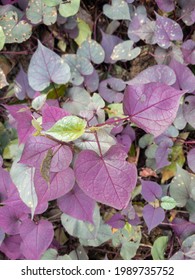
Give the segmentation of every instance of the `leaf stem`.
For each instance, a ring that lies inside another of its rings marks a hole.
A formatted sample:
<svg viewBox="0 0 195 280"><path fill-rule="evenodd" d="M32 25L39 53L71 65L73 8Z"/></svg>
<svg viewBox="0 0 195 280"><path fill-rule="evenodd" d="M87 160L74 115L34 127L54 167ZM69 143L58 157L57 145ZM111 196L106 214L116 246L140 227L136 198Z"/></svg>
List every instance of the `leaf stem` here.
<svg viewBox="0 0 195 280"><path fill-rule="evenodd" d="M130 120L130 119L129 115L128 117L120 118L116 120L111 119L106 121L106 122L99 124L98 124L94 127L101 127L107 125L109 125L124 121L129 120Z"/></svg>

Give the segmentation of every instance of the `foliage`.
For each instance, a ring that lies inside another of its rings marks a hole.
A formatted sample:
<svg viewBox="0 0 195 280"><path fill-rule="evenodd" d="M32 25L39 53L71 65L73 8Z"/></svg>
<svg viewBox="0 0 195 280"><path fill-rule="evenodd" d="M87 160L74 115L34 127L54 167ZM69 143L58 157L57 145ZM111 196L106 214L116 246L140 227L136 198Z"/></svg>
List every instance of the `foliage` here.
<svg viewBox="0 0 195 280"><path fill-rule="evenodd" d="M106 259L195 259L195 248L194 244L195 232L195 150L194 146L195 112L195 35L194 31L195 17L195 1L153 1L125 0L99 1L61 0L13 1L3 0L0 9L0 199L0 250L1 258L10 259Z"/></svg>

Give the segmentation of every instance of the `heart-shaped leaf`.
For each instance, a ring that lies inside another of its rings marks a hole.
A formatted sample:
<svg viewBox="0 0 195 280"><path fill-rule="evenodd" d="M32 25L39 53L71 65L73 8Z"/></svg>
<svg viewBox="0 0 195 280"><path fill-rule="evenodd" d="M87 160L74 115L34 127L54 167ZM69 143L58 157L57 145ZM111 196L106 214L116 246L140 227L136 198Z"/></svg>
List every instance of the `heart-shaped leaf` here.
<svg viewBox="0 0 195 280"><path fill-rule="evenodd" d="M69 17L74 15L78 12L80 5L80 0L70 0L72 1L68 1L65 3L60 4L59 11L60 14L64 17Z"/></svg>
<svg viewBox="0 0 195 280"><path fill-rule="evenodd" d="M128 86L125 91L123 102L124 111L125 115L129 115L132 122L136 123L140 127L148 133L152 133L156 137L158 136L166 130L176 117L177 111L179 107L180 97L186 92L177 90L170 86L160 83L148 83L150 84L140 85Z"/></svg>
<svg viewBox="0 0 195 280"><path fill-rule="evenodd" d="M156 13L156 18L157 18L156 22L155 35L155 39L157 43L161 48L165 48L166 49L171 46L171 41L178 41L183 39L183 32L180 25L178 23L171 19L163 16L161 16Z"/></svg>
<svg viewBox="0 0 195 280"><path fill-rule="evenodd" d="M143 198L148 202L152 202L156 200L154 199L160 198L162 194L162 190L161 186L156 183L157 182L149 181L145 181L143 180L141 181L142 185L142 189L141 194L142 192Z"/></svg>
<svg viewBox="0 0 195 280"><path fill-rule="evenodd" d="M30 86L28 82L28 78L26 73L24 71L22 67L21 67L19 72L16 77L15 81L14 86L15 93L18 99L21 100L25 99L26 97L33 98L35 92Z"/></svg>
<svg viewBox="0 0 195 280"><path fill-rule="evenodd" d="M45 132L46 135L49 135L56 139L64 142L68 142L76 140L78 138L84 134L87 123L86 121L76 116L68 116L56 122L50 129Z"/></svg>
<svg viewBox="0 0 195 280"><path fill-rule="evenodd" d="M161 207L166 210L170 210L176 207L177 203L176 202L173 198L168 196L165 196L161 198Z"/></svg>
<svg viewBox="0 0 195 280"><path fill-rule="evenodd" d="M106 3L103 7L103 13L108 17L113 20L130 20L130 14L128 5L125 1L121 0L112 0L112 4L111 5L107 4Z"/></svg>
<svg viewBox="0 0 195 280"><path fill-rule="evenodd" d="M98 91L99 91L99 93L102 97L105 100L110 103L115 103L120 102L122 101L124 96L122 91L125 89L125 83L122 79L114 78L111 78L104 80L100 83Z"/></svg>
<svg viewBox="0 0 195 280"><path fill-rule="evenodd" d="M172 12L170 11L174 10L175 6L175 1L173 0L155 0L157 4L160 9L166 12Z"/></svg>
<svg viewBox="0 0 195 280"><path fill-rule="evenodd" d="M21 247L21 251L23 255L24 255L26 259L35 260L39 260L41 256L47 249L51 243L54 236L54 233L52 224L46 220L41 220L35 223L34 221L27 219L21 224L20 231L20 235L22 239Z"/></svg>
<svg viewBox="0 0 195 280"><path fill-rule="evenodd" d="M34 24L37 24L42 22L46 25L51 25L55 23L57 18L57 12L55 7L49 7L42 1L44 0L39 0L33 1L35 0L30 0L28 4L28 6L26 10L26 15L29 20Z"/></svg>
<svg viewBox="0 0 195 280"><path fill-rule="evenodd" d="M18 15L17 13L13 11L10 11L0 16L0 26L2 26L4 34L5 34L6 38L5 43L22 43L22 42L27 40L31 35L32 31L32 26L24 20L22 20L18 22Z"/></svg>
<svg viewBox="0 0 195 280"><path fill-rule="evenodd" d="M163 209L159 207L157 208L155 208L149 204L145 206L144 205L143 213L143 217L145 221L148 228L148 232L150 233L152 229L159 225L164 219L165 218L165 214Z"/></svg>
<svg viewBox="0 0 195 280"><path fill-rule="evenodd" d="M73 217L78 220L87 221L93 224L93 216L95 205L95 201L93 200L89 197L79 188L77 184L75 184L74 188L68 193L58 199L58 205L61 210L66 214Z"/></svg>
<svg viewBox="0 0 195 280"><path fill-rule="evenodd" d="M155 65L147 68L141 72L134 78L129 81L125 82L129 85L144 84L146 84L152 82L157 82L164 83L168 85L172 85L174 84L176 80L176 76L174 71L169 66L165 65Z"/></svg>
<svg viewBox="0 0 195 280"><path fill-rule="evenodd" d="M115 46L111 55L111 59L114 61L118 61L120 60L127 61L135 59L140 53L141 52L141 48L137 47L133 48L134 41L128 40L123 42Z"/></svg>
<svg viewBox="0 0 195 280"><path fill-rule="evenodd" d="M44 90L47 87L52 83L61 84L65 84L69 81L70 77L70 69L66 62L62 59L54 52L42 45L40 41L38 41L38 47L31 59L28 71L28 78L30 86L35 90L40 91Z"/></svg>
<svg viewBox="0 0 195 280"><path fill-rule="evenodd" d="M79 47L77 51L77 55L80 56L85 57L91 61L96 64L99 64L103 62L105 57L105 54L103 49L101 45L94 40L89 39L85 41L84 41L80 47Z"/></svg>
<svg viewBox="0 0 195 280"><path fill-rule="evenodd" d="M135 166L125 161L127 155L120 147L116 146L112 146L104 156L100 156L93 151L88 150L80 152L76 160L74 167L75 174L77 183L82 190L88 195L95 200L110 206L120 209L125 208L129 201L132 191L135 186L137 178Z"/></svg>
<svg viewBox="0 0 195 280"><path fill-rule="evenodd" d="M92 65L88 59L84 57L78 57L77 55L73 54L68 54L64 55L64 61L68 64L70 68L71 74L70 82L74 85L80 85L83 83L84 79L84 77L83 76L92 74L94 70L93 66Z"/></svg>

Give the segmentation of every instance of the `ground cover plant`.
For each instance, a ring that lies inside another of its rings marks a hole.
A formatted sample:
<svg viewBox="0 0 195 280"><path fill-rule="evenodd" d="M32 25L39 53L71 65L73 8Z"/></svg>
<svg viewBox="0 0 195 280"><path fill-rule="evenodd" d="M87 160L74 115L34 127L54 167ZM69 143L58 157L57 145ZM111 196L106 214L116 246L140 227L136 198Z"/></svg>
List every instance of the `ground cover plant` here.
<svg viewBox="0 0 195 280"><path fill-rule="evenodd" d="M66 0L37 0L21 1L2 0L0 8L0 259L85 259L110 259L160 260L167 259L195 259L195 80L195 1L171 0L114 0L110 1Z"/></svg>

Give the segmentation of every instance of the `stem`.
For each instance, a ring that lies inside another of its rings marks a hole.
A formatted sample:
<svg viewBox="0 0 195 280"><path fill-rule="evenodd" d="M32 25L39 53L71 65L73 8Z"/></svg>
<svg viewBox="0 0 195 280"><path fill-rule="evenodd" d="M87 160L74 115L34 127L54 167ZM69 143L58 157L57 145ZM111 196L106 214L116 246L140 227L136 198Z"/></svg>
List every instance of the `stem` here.
<svg viewBox="0 0 195 280"><path fill-rule="evenodd" d="M27 51L21 51L17 52L11 51L1 51L0 53L3 54L14 54L12 55L23 54L27 55L30 53Z"/></svg>
<svg viewBox="0 0 195 280"><path fill-rule="evenodd" d="M115 123L127 120L131 120L130 119L129 115L128 117L121 118L116 120L109 120L103 123L99 124L98 124L94 127L100 127L104 126L108 124L110 125Z"/></svg>

